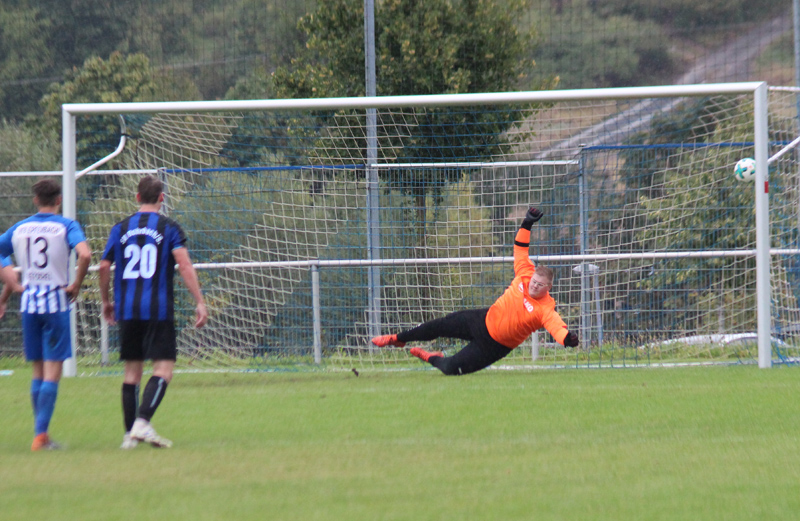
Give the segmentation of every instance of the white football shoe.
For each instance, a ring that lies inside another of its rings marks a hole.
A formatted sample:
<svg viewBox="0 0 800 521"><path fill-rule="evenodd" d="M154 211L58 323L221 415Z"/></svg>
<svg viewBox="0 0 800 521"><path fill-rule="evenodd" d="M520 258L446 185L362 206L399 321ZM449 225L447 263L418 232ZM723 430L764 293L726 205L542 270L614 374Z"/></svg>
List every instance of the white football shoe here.
<svg viewBox="0 0 800 521"><path fill-rule="evenodd" d="M130 433L131 438L140 442L148 443L152 446L158 448L168 448L172 447L172 441L158 435L150 423L140 418L135 421Z"/></svg>
<svg viewBox="0 0 800 521"><path fill-rule="evenodd" d="M123 441L120 447L121 449L126 450L134 449L138 445L139 441L136 439L132 438L130 432L126 432L123 437Z"/></svg>

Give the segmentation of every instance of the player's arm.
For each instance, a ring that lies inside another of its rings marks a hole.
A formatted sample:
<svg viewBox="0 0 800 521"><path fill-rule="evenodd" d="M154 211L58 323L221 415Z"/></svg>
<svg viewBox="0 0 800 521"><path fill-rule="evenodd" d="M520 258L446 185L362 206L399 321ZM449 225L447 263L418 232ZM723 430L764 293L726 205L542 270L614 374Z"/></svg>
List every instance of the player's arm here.
<svg viewBox="0 0 800 521"><path fill-rule="evenodd" d="M545 318L543 326L553 337L557 342L567 347L577 347L579 344L579 340L578 336L575 332L569 331L566 324L558 313L553 309Z"/></svg>
<svg viewBox="0 0 800 521"><path fill-rule="evenodd" d="M533 207L530 207L523 220L515 237L514 246L514 269L515 275L520 275L522 270L528 269L529 270L533 267L529 257L529 252L531 229L532 225L539 220L543 216L543 212Z"/></svg>
<svg viewBox="0 0 800 521"><path fill-rule="evenodd" d="M88 271L89 265L91 261L91 251L88 245L84 240L74 247L77 257L75 278L72 284L67 287L65 291L72 302L77 298L80 292L82 283Z"/></svg>
<svg viewBox="0 0 800 521"><path fill-rule="evenodd" d="M14 266L10 263L0 268L0 276L4 284L2 292L0 294L0 318L3 317L7 309L7 304L11 295L14 291L21 292L25 289L18 283L18 275L14 270ZM7 260L3 259L4 264Z"/></svg>
<svg viewBox="0 0 800 521"><path fill-rule="evenodd" d="M8 296L14 292L21 293L24 291L24 287L20 284L18 275L10 258L11 257L0 257L0 278L5 285L4 292L7 287L9 293Z"/></svg>
<svg viewBox="0 0 800 521"><path fill-rule="evenodd" d="M188 290L193 297L196 303L196 320L195 327L199 328L204 326L208 319L208 313L202 293L196 271L190 258L188 249L184 247L173 249L172 253L178 266L179 272Z"/></svg>
<svg viewBox="0 0 800 521"><path fill-rule="evenodd" d="M115 262L115 247L119 242L119 225L115 225L111 230L105 247L101 256L98 273L102 307L102 315L108 324L114 325L116 321L114 305L110 298L111 270L112 266Z"/></svg>
<svg viewBox="0 0 800 521"><path fill-rule="evenodd" d="M110 298L110 289L111 271L112 261L104 259L100 262L98 271L99 275L99 282L102 306L102 310L103 316L107 323L111 325L115 324L114 305Z"/></svg>

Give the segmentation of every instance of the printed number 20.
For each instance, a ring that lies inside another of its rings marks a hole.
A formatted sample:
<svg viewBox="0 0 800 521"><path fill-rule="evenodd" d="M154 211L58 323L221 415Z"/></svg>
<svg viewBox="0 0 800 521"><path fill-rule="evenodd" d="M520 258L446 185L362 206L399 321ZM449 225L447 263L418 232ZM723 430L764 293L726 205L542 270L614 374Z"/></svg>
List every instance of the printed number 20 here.
<svg viewBox="0 0 800 521"><path fill-rule="evenodd" d="M154 275L157 265L157 247L153 244L146 244L141 247L135 244L127 245L124 251L124 257L129 260L126 264L123 274L123 279L135 279L140 278L149 279Z"/></svg>

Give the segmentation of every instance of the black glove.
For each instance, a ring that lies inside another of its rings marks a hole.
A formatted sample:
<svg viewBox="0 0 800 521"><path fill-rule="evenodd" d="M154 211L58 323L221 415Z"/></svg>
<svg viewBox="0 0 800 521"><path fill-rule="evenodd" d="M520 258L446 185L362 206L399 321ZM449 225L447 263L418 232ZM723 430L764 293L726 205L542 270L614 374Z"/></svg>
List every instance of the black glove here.
<svg viewBox="0 0 800 521"><path fill-rule="evenodd" d="M521 227L530 231L532 224L540 220L543 215L543 212L533 207L530 207L523 220L521 226Z"/></svg>
<svg viewBox="0 0 800 521"><path fill-rule="evenodd" d="M579 344L579 339L577 334L573 332L568 332L564 340L564 347L577 347Z"/></svg>

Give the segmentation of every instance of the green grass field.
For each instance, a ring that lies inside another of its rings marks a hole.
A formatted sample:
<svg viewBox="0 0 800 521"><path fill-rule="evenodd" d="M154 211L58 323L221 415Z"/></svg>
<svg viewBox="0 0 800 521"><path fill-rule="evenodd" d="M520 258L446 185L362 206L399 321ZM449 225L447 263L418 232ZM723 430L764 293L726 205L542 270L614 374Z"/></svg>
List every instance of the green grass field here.
<svg viewBox="0 0 800 521"><path fill-rule="evenodd" d="M434 371L331 373L178 374L153 422L159 432L176 443L166 451L144 446L121 452L120 376L64 379L50 433L67 447L63 451L31 453L32 423L28 396L29 372L21 369L0 378L0 401L3 405L0 433L0 520L123 520L144 519L197 520L709 520L796 519L800 510L800 377L797 368L760 369L740 366L661 369L489 371L463 377L445 377Z"/></svg>

